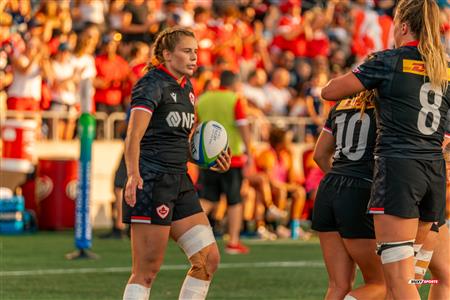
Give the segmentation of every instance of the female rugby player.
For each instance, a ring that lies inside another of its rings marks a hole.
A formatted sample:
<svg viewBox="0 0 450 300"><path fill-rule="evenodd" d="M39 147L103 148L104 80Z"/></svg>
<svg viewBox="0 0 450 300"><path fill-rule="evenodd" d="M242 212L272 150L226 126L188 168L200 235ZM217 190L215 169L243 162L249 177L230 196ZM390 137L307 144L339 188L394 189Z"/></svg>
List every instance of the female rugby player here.
<svg viewBox="0 0 450 300"><path fill-rule="evenodd" d="M319 232L319 238L329 278L329 284L325 299L384 299L386 292L382 266L379 258L375 252L376 246L374 229L372 216L366 213L367 205L369 201L373 172L373 151L375 146L376 130L375 114L372 99L374 95L374 91L366 91L360 93L357 97L339 102L332 108L317 142L314 153L314 159L326 175L320 184L314 206L312 228ZM365 284L357 289L351 290L355 272L355 261L362 272Z"/></svg>
<svg viewBox="0 0 450 300"><path fill-rule="evenodd" d="M339 100L367 89L376 89L377 95L375 102L377 116L378 134L375 152L375 168L369 210L374 216L375 235L388 289L394 299L420 299L417 289L408 281L414 278L413 243L422 244L433 222L437 222L445 204L445 164L442 154L441 147L444 136L445 120L450 101L447 70L448 65L445 51L440 40L439 8L434 0L399 0L394 19L394 36L396 49L380 52L351 72L330 81L322 91L322 98L330 100Z"/></svg>
<svg viewBox="0 0 450 300"><path fill-rule="evenodd" d="M148 71L137 83L132 91L131 112L126 141L125 156L128 175L123 206L123 222L131 224L132 262L132 272L125 289L123 299L148 299L151 287L162 263L169 236L176 241L186 254L192 266L187 275L180 291L179 299L205 299L213 275L219 263L219 252L209 222L201 207L186 166L189 156L189 135L194 125L194 97L192 85L187 77L192 76L196 66L198 45L193 33L189 30L178 28L168 28L160 33L155 41L153 57ZM223 152L212 169L221 172L228 170L230 165L230 156L228 152Z"/></svg>

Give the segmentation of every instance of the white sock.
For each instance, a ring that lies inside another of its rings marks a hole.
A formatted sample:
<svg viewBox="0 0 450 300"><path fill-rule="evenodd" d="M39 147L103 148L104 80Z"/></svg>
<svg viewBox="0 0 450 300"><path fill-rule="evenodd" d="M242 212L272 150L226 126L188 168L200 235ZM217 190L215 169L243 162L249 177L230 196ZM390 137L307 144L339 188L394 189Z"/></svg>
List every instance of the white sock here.
<svg viewBox="0 0 450 300"><path fill-rule="evenodd" d="M345 300L356 300L358 299L354 297L349 294L348 294L342 299Z"/></svg>
<svg viewBox="0 0 450 300"><path fill-rule="evenodd" d="M124 292L123 299L124 300L148 300L149 298L150 292L150 288L145 288L147 287L137 284L127 284Z"/></svg>
<svg viewBox="0 0 450 300"><path fill-rule="evenodd" d="M182 287L180 291L179 300L202 300L206 299L210 283L210 281L201 280L187 275L185 279Z"/></svg>

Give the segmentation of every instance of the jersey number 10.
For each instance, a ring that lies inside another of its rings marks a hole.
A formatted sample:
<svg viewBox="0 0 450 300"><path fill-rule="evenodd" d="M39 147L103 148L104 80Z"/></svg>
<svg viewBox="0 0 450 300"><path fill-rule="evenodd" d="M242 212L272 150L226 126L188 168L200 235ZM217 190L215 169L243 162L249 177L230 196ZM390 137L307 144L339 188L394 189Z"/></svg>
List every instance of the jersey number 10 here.
<svg viewBox="0 0 450 300"><path fill-rule="evenodd" d="M361 114L357 112L349 119L346 131L344 137L344 132L345 122L347 115L346 113L339 115L336 119L337 128L336 147L336 151L334 157L339 159L341 153L346 156L349 160L356 161L362 158L364 154L367 144L370 125L371 120L368 114L364 113L362 119L360 119ZM355 134L355 128L358 121L362 122L358 137L354 136ZM352 153L351 149L353 148L357 148ZM345 138L345 145L343 148L343 142ZM353 145L355 140L357 140L357 144Z"/></svg>

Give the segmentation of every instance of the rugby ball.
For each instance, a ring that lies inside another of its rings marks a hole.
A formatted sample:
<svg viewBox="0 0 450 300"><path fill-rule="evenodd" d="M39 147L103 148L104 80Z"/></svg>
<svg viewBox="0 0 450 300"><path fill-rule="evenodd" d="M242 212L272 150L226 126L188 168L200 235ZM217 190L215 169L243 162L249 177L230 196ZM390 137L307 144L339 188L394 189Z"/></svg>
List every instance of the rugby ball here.
<svg viewBox="0 0 450 300"><path fill-rule="evenodd" d="M198 125L191 140L191 155L194 162L199 166L203 168L209 168L215 165L217 159L221 152L228 148L228 137L225 128L219 123L215 121L206 121L208 122L203 122Z"/></svg>

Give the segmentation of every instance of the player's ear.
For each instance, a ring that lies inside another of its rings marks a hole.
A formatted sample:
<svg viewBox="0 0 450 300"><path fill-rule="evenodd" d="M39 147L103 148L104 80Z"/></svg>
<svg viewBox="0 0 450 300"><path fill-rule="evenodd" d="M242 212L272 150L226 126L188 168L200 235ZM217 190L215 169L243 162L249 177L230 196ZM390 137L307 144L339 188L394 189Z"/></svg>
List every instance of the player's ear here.
<svg viewBox="0 0 450 300"><path fill-rule="evenodd" d="M170 61L172 57L172 53L169 51L170 50L164 49L162 53L164 58L164 59L165 62L169 62Z"/></svg>
<svg viewBox="0 0 450 300"><path fill-rule="evenodd" d="M408 33L410 30L409 25L406 23L402 23L401 26L401 31L402 35L404 35L408 34Z"/></svg>

